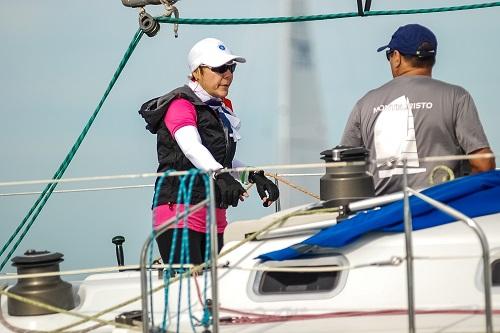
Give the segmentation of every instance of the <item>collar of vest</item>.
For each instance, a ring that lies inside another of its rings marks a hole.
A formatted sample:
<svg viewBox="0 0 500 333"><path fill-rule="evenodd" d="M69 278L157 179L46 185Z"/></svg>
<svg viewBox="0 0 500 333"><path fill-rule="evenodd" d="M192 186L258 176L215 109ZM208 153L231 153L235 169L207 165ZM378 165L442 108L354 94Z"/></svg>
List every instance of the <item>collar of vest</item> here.
<svg viewBox="0 0 500 333"><path fill-rule="evenodd" d="M195 93L186 85L184 85L162 96L150 100L143 104L139 112L146 122L146 127L151 133L156 134L161 125L169 104L175 99L182 98L189 100L195 106L208 106L197 97Z"/></svg>

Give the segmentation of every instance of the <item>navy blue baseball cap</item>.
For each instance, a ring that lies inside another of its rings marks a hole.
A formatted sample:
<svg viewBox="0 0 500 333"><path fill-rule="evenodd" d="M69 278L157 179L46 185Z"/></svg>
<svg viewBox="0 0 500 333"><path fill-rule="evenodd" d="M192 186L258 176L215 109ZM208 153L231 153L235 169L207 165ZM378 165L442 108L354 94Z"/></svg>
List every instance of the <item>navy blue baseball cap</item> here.
<svg viewBox="0 0 500 333"><path fill-rule="evenodd" d="M424 57L436 55L437 49L437 39L433 32L424 26L417 24L410 24L399 27L396 31L388 44L377 49L377 52L383 51L387 48L390 50L396 50L405 55L414 55ZM424 42L429 46L423 50L419 50Z"/></svg>

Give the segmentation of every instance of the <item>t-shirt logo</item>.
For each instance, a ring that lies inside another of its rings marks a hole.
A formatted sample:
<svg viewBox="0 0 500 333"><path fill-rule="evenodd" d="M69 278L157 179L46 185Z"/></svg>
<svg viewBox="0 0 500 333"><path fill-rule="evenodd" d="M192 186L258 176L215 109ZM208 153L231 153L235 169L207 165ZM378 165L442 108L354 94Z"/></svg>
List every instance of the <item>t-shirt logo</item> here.
<svg viewBox="0 0 500 333"><path fill-rule="evenodd" d="M409 174L421 173L426 171L426 168L420 167L415 134L413 111L416 105L422 106L432 108L432 103L411 103L407 97L403 95L383 107L374 108L374 112L380 112L375 124L374 133L374 144L379 178L385 178L393 176L391 175L403 174L403 159L407 158L407 170Z"/></svg>

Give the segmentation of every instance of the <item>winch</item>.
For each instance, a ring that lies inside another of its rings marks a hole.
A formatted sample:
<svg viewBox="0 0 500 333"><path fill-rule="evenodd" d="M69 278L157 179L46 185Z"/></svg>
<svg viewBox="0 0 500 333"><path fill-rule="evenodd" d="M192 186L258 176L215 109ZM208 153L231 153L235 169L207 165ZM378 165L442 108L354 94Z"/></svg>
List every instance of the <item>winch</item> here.
<svg viewBox="0 0 500 333"><path fill-rule="evenodd" d="M58 274L54 276L50 276L19 278L17 284L10 288L9 292L37 301L67 310L75 308L76 304L71 284L62 280ZM12 259L13 264L17 269L17 274L35 274L55 272L59 272L59 263L63 261L63 254L56 252L29 250L22 256L17 256ZM10 298L8 300L8 314L14 316L27 316L49 314L56 312Z"/></svg>
<svg viewBox="0 0 500 333"><path fill-rule="evenodd" d="M369 151L363 147L338 146L321 152L322 158L326 163L335 162L346 162L345 165L337 165L327 166L325 175L320 178L320 199L324 201L323 207L333 207L346 206L351 202L368 198L375 196L374 184L372 175L368 171L368 161Z"/></svg>

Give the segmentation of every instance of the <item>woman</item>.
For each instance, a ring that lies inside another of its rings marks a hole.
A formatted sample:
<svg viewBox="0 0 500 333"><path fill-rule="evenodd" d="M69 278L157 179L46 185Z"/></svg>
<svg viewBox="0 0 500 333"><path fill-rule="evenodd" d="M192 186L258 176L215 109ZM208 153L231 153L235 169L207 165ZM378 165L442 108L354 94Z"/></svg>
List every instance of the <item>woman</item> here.
<svg viewBox="0 0 500 333"><path fill-rule="evenodd" d="M248 195L240 183L230 173L217 173L220 169L244 166L234 158L236 147L236 142L242 138L239 133L240 121L233 112L231 102L226 98L230 87L237 64L246 62L245 58L232 54L223 42L214 38L205 38L194 45L187 56L190 72L188 84L173 90L165 95L146 102L139 112L147 124L146 128L152 133L157 135L158 172L163 172L170 169L185 170L196 168L206 171L215 171L217 237L220 251L223 244L223 232L227 225L226 210L229 205L234 207ZM179 188L179 180L175 177L166 177L158 194L158 201L153 209L154 227L158 228L166 221L175 216L178 208L177 195ZM206 222L207 209L204 208L190 215L188 220L190 263L199 264L205 261ZM263 171L248 173L248 179L241 178L242 183L248 181L256 184L264 205L268 206L279 197L278 187L263 175ZM184 228L183 220L179 222L157 238L158 247L164 263L168 263L174 228ZM195 204L205 199L206 191L202 178L197 176L192 191L190 204ZM174 255L174 263L180 262L180 241L181 237L179 232Z"/></svg>

